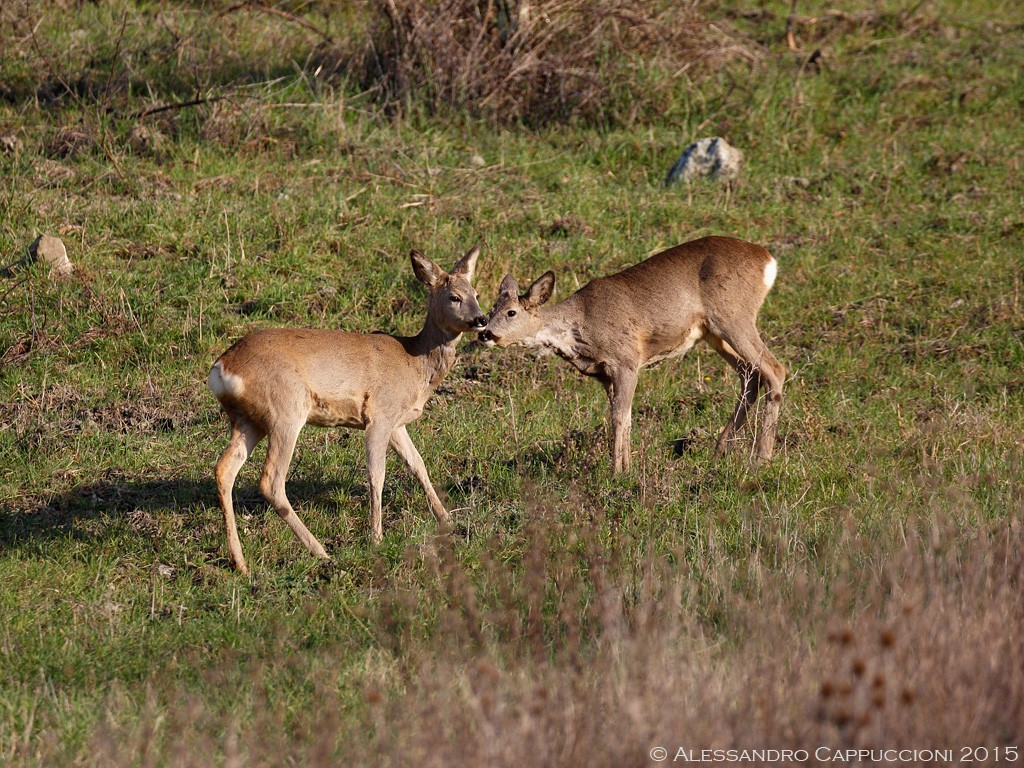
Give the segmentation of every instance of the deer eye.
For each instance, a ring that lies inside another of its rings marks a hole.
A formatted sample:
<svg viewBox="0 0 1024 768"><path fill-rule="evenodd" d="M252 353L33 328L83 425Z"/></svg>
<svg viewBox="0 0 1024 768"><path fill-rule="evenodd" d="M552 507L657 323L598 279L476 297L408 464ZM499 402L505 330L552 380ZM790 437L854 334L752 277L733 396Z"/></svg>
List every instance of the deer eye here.
<svg viewBox="0 0 1024 768"><path fill-rule="evenodd" d="M511 318L516 316L517 312L516 310L509 310L507 313L507 317Z"/></svg>
<svg viewBox="0 0 1024 768"><path fill-rule="evenodd" d="M456 295L452 295L451 297L450 295L450 301L454 304L458 304L462 302L462 298L461 297Z"/></svg>

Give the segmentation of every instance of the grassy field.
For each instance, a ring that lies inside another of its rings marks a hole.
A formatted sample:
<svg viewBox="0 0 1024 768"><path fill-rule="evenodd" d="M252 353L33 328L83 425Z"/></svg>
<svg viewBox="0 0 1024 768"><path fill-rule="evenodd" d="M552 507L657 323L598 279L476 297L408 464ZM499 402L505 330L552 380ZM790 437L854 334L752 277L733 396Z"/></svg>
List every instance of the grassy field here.
<svg viewBox="0 0 1024 768"><path fill-rule="evenodd" d="M11 765L650 765L654 749L808 749L813 764L842 749L950 749L954 762L1007 763L1024 740L1024 496L1024 328L1020 292L1024 222L1024 12L1013 2L894 2L800 3L796 53L785 46L787 2L697 4L726 54L698 73L645 71L665 101L658 110L614 103L601 119L534 125L429 110L412 97L398 115L324 53L328 36L346 53L359 46L374 4L242 6L112 2L4 3L0 23L0 262L15 264L39 233L62 237L76 271L56 281L39 264L0 276L0 760ZM425 312L425 292L408 265L413 246L448 267L475 242L483 245L475 282L487 307L507 271L522 283L555 269L557 297L668 246L711 233L761 242L779 259L779 278L761 313L761 333L789 372L775 460L755 468L740 454L716 462L712 447L739 394L734 374L707 348L642 373L634 408L633 473L611 476L605 392L561 361L462 341L458 364L410 432L457 521L453 536L440 536L418 482L391 453L384 491L384 544L372 547L361 433L305 430L287 486L298 513L335 559L324 566L309 556L254 488L265 443L242 471L235 491L250 579L230 570L211 468L228 440L226 422L205 384L211 362L238 337L255 328L294 325L416 333ZM692 139L723 135L747 157L739 184L664 188L665 173Z"/></svg>

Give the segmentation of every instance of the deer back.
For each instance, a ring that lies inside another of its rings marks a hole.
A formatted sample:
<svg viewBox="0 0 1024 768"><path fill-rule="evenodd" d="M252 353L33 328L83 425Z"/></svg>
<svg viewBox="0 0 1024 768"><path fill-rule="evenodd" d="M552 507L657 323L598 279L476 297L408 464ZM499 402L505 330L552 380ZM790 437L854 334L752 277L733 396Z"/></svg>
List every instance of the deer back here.
<svg viewBox="0 0 1024 768"><path fill-rule="evenodd" d="M685 353L701 336L706 326L723 327L740 322L753 322L774 280L776 262L767 250L758 245L726 237L708 237L670 248L620 272L593 280L552 310L571 318L577 348L588 355L642 365L650 361Z"/></svg>
<svg viewBox="0 0 1024 768"><path fill-rule="evenodd" d="M344 426L362 428L375 414L421 410L432 390L430 373L424 357L409 354L409 340L384 334L371 334L305 328L260 330L244 337L222 355L211 377L211 386L221 403L240 410L268 432L275 422L299 412L307 412L306 422L320 426Z"/></svg>

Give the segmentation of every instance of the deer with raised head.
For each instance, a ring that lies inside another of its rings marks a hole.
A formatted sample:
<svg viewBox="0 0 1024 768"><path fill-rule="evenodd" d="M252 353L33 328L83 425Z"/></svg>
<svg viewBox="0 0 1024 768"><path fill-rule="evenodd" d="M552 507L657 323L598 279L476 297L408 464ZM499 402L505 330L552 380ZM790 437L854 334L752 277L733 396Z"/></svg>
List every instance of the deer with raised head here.
<svg viewBox="0 0 1024 768"><path fill-rule="evenodd" d="M519 345L546 348L570 362L580 373L597 378L604 387L610 402L612 429L612 460L615 473L630 469L631 409L640 369L666 359L687 353L699 339L707 342L739 373L742 390L739 402L717 441L719 455L732 447L736 433L743 426L761 388L767 391L766 415L756 443L756 458L763 462L772 456L786 372L761 339L756 324L757 314L776 277L777 262L762 246L727 237L707 237L672 247L618 273L593 280L555 306L543 306L552 294L556 277L548 270L521 295L513 275L505 276L487 325L478 336L489 346Z"/></svg>
<svg viewBox="0 0 1024 768"><path fill-rule="evenodd" d="M427 317L420 333L412 337L315 329L272 329L256 331L240 339L215 362L209 376L210 389L221 404L231 424L231 441L215 466L218 495L225 522L230 560L238 570L248 573L237 532L231 493L238 471L263 437L268 437L267 455L259 483L260 491L309 551L319 558L329 559L322 545L297 516L285 493L285 480L300 430L307 424L324 427L341 426L365 430L365 448L371 499L371 534L374 544L382 540L382 493L388 444L404 459L425 490L429 505L439 524L448 524L450 517L431 483L423 461L405 427L420 417L427 401L455 363L457 342L463 333L482 328L487 323L471 283L480 247L474 247L448 273L416 249L410 253L414 274L429 290Z"/></svg>

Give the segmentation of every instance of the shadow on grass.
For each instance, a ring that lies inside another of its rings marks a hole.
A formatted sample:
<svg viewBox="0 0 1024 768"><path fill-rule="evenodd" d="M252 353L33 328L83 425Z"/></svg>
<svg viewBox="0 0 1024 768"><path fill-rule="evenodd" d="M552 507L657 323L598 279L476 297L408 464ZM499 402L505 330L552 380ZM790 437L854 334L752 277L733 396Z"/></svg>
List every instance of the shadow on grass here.
<svg viewBox="0 0 1024 768"><path fill-rule="evenodd" d="M19 509L0 511L0 551L34 542L64 538L82 541L94 541L115 535L126 529L136 530L155 525L148 516L155 514L201 515L210 522L220 524L216 487L212 477L200 479L131 477L120 473L110 473L101 479L80 484L61 494L30 500ZM336 480L305 480L300 478L288 482L288 496L298 508L310 504L335 505L338 495L365 496L365 486L359 481L352 483ZM240 515L273 515L272 511L253 483L239 482L234 489L235 512Z"/></svg>

